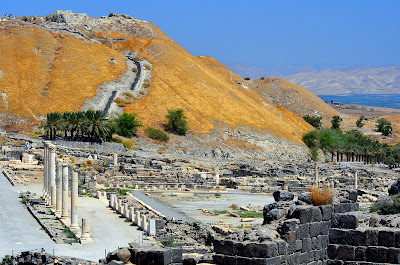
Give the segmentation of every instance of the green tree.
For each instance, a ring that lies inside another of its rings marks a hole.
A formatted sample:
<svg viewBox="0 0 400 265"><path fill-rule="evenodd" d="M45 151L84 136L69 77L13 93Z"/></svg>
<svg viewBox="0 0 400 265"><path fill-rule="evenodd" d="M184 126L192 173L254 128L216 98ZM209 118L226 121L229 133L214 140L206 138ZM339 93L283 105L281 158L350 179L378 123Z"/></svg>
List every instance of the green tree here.
<svg viewBox="0 0 400 265"><path fill-rule="evenodd" d="M168 122L166 126L167 131L174 134L181 135L186 135L188 128L187 118L184 114L184 110L180 108L178 109L170 109L168 110L168 114L166 116L168 120Z"/></svg>
<svg viewBox="0 0 400 265"><path fill-rule="evenodd" d="M312 116L311 116L307 114L308 115L303 116L303 118L304 120L315 128L317 129L321 128L322 124L322 117Z"/></svg>
<svg viewBox="0 0 400 265"><path fill-rule="evenodd" d="M379 132L383 132L384 128L387 126L391 126L391 124L388 120L384 118L380 118L379 120L378 118L376 125L378 133Z"/></svg>
<svg viewBox="0 0 400 265"><path fill-rule="evenodd" d="M332 125L331 128L336 130L340 130L340 123L343 119L339 116L333 116L333 117L331 121Z"/></svg>
<svg viewBox="0 0 400 265"><path fill-rule="evenodd" d="M40 127L44 129L45 131L46 137L50 139L55 139L56 134L59 129L60 131L61 125L62 115L58 112L51 112L53 113L48 113L45 120L41 121Z"/></svg>
<svg viewBox="0 0 400 265"><path fill-rule="evenodd" d="M143 126L142 122L139 119L135 113L122 113L124 114L117 116L119 117L114 120L113 130L118 134L122 136L130 138L131 137L137 134L138 128Z"/></svg>
<svg viewBox="0 0 400 265"><path fill-rule="evenodd" d="M94 140L107 137L110 133L110 130L108 125L107 122L108 121L106 115L100 110L89 110L87 111L86 112L86 117L87 121L86 132L88 136Z"/></svg>
<svg viewBox="0 0 400 265"><path fill-rule="evenodd" d="M382 131L382 135L387 136L391 134L392 132L392 126L390 125L385 125L382 130L381 133Z"/></svg>
<svg viewBox="0 0 400 265"><path fill-rule="evenodd" d="M366 119L364 118L366 117L362 116L356 121L356 125L358 128L362 128L365 124L363 121Z"/></svg>

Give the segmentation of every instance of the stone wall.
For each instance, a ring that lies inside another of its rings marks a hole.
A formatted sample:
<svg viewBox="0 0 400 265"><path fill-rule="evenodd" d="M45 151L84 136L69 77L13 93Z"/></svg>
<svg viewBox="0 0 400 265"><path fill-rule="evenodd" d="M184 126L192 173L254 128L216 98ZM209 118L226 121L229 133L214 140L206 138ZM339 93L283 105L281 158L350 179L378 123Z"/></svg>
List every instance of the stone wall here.
<svg viewBox="0 0 400 265"><path fill-rule="evenodd" d="M364 226L365 222L369 219L370 215L359 212L337 214L332 221L332 228L330 234L330 243L328 247L328 255L329 259L328 263L333 265L352 264L356 265L361 264L400 264L400 230L388 227L374 227Z"/></svg>
<svg viewBox="0 0 400 265"><path fill-rule="evenodd" d="M354 211L358 211L358 203L343 203L343 204L320 206L297 206L288 212L287 219L280 224L277 230L280 235L280 239L276 240L266 240L259 242L226 240L224 239L218 239L214 241L214 263L221 265L238 265L242 264L246 265L271 264L328 264L328 253L329 237L334 216L347 212Z"/></svg>

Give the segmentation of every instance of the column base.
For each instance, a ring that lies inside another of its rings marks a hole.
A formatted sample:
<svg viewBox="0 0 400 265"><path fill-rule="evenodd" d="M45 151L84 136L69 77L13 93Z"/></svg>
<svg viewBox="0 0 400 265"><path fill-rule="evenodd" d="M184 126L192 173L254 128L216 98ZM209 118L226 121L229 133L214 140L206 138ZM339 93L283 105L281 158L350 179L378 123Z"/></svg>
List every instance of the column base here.
<svg viewBox="0 0 400 265"><path fill-rule="evenodd" d="M79 240L80 244L93 244L94 242L95 241L91 238L82 238Z"/></svg>

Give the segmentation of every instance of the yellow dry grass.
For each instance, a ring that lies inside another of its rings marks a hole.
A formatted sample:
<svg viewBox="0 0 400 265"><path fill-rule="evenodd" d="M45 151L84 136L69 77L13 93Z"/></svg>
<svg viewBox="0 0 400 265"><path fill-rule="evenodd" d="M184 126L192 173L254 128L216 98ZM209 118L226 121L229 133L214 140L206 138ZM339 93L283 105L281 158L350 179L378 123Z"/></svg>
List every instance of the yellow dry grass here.
<svg viewBox="0 0 400 265"><path fill-rule="evenodd" d="M75 111L80 109L87 98L95 96L98 85L118 78L127 68L124 55L101 44L89 44L75 37L61 33L55 33L49 30L33 25L17 22L0 22L0 69L4 75L0 79L0 87L8 95L8 110L4 101L0 98L0 112L13 114L17 116L37 121L40 116L53 111ZM117 61L117 64L109 64L111 58Z"/></svg>
<svg viewBox="0 0 400 265"><path fill-rule="evenodd" d="M324 188L314 187L310 187L310 192L312 201L314 206L323 205L332 204L333 198L335 194L333 190L326 186L322 187Z"/></svg>

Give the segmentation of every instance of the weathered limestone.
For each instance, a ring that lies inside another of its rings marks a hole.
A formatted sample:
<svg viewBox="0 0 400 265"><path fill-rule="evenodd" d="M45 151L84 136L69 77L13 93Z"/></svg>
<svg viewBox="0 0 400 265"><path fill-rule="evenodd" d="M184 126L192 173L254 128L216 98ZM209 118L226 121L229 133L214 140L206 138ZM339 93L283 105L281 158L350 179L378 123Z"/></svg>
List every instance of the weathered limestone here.
<svg viewBox="0 0 400 265"><path fill-rule="evenodd" d="M93 240L90 235L89 226L89 219L87 218L83 218L82 221L82 232L80 240L83 244L88 242L93 241Z"/></svg>
<svg viewBox="0 0 400 265"><path fill-rule="evenodd" d="M62 212L62 160L57 160L56 169L57 167L56 182L56 212L55 212L57 216L61 216Z"/></svg>
<svg viewBox="0 0 400 265"><path fill-rule="evenodd" d="M43 176L43 180L44 188L43 186L44 197L48 196L47 195L47 161L48 163L47 154L47 143L45 142L43 142L44 149L43 154L43 163L44 169Z"/></svg>
<svg viewBox="0 0 400 265"><path fill-rule="evenodd" d="M51 198L50 205L52 206L56 206L56 168L55 164L56 156L56 148L54 145L50 145L50 164L49 168L50 174L50 189L51 195L50 200Z"/></svg>
<svg viewBox="0 0 400 265"><path fill-rule="evenodd" d="M63 164L62 167L62 213L61 218L64 219L69 218L68 207L68 180L69 182L68 175L68 168L67 164Z"/></svg>
<svg viewBox="0 0 400 265"><path fill-rule="evenodd" d="M127 207L129 207L127 203L124 204L123 216L127 218L129 218L129 208Z"/></svg>
<svg viewBox="0 0 400 265"><path fill-rule="evenodd" d="M135 210L135 214L134 223L135 225L139 226L140 214L141 214L139 210L137 210L136 212Z"/></svg>
<svg viewBox="0 0 400 265"><path fill-rule="evenodd" d="M147 217L143 212L141 215L141 222L140 226L144 232L145 231L147 230Z"/></svg>
<svg viewBox="0 0 400 265"><path fill-rule="evenodd" d="M117 153L113 153L113 164L114 166L118 166L118 154Z"/></svg>
<svg viewBox="0 0 400 265"><path fill-rule="evenodd" d="M78 192L78 173L76 172L72 172L71 185L71 223L70 228L73 229L79 229L78 218L77 208Z"/></svg>

